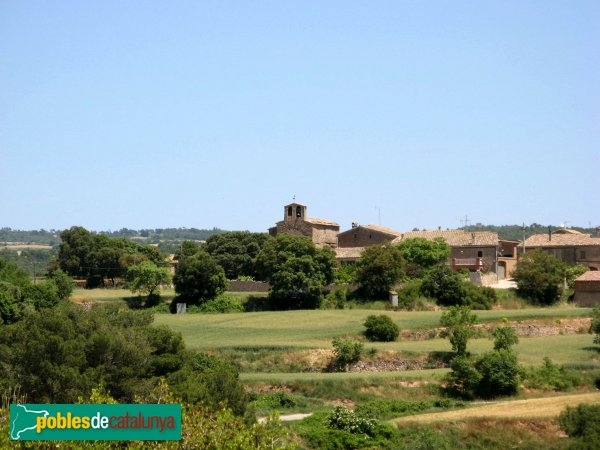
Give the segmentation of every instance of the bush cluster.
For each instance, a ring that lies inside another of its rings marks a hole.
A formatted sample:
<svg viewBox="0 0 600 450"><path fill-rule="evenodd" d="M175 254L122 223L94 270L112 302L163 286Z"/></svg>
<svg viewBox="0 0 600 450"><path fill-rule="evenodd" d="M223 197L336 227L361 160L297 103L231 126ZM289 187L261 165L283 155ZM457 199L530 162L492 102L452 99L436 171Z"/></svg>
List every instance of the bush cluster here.
<svg viewBox="0 0 600 450"><path fill-rule="evenodd" d="M394 323L390 317L386 315L369 315L364 323L366 329L364 333L366 338L370 341L388 342L395 341L399 335L400 331L398 325Z"/></svg>
<svg viewBox="0 0 600 450"><path fill-rule="evenodd" d="M562 429L575 441L571 448L582 449L597 449L600 441L600 404L586 405L588 404L581 404L576 407L567 407L559 416L559 423Z"/></svg>
<svg viewBox="0 0 600 450"><path fill-rule="evenodd" d="M349 365L358 362L362 356L363 348L362 342L356 341L346 338L337 337L332 340L334 358L332 364L335 371L345 371Z"/></svg>
<svg viewBox="0 0 600 450"><path fill-rule="evenodd" d="M560 366L554 363L548 357L544 357L544 364L540 367L532 367L523 370L524 383L528 388L548 390L563 391L569 390L584 384L584 379L580 372Z"/></svg>

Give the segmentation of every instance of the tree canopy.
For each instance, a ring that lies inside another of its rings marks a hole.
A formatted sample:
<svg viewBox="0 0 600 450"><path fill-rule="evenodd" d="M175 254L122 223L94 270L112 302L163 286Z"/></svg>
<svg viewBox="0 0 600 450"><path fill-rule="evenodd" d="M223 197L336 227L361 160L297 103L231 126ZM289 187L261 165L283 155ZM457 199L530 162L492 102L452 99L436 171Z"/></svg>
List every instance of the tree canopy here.
<svg viewBox="0 0 600 450"><path fill-rule="evenodd" d="M268 281L270 285L269 298L274 308L283 309L311 309L319 307L323 294L324 287L333 281L336 262L334 251L330 247L317 248L309 237L280 234L275 237L269 238L264 244L257 258L257 269L261 279Z"/></svg>
<svg viewBox="0 0 600 450"><path fill-rule="evenodd" d="M28 309L39 309L51 307L57 304L61 298L66 298L70 293L59 289L59 285L62 285L63 279L54 279L50 278L44 282L33 284L28 277L27 273L12 263L0 257L0 324L4 323L6 324L14 322L20 318Z"/></svg>
<svg viewBox="0 0 600 450"><path fill-rule="evenodd" d="M173 279L173 283L178 297L173 301L186 303L190 305L198 305L215 298L227 289L228 283L223 268L206 252L198 248L196 253L179 259Z"/></svg>
<svg viewBox="0 0 600 450"><path fill-rule="evenodd" d="M406 270L408 278L420 278L426 270L438 265L444 264L447 260L451 252L451 248L443 238L437 238L433 240L429 240L424 238L412 238L401 241L397 246L407 264Z"/></svg>
<svg viewBox="0 0 600 450"><path fill-rule="evenodd" d="M75 226L60 233L62 241L59 248L58 261L58 267L71 276L86 279L89 287L104 285L105 278L113 280L118 277L124 277L128 266L145 260L149 260L159 267L165 266L165 257L154 246L138 244L125 238L113 238L103 235L93 233L82 227Z"/></svg>
<svg viewBox="0 0 600 450"><path fill-rule="evenodd" d="M548 252L541 250L532 250L523 255L518 262L516 270L511 273L517 284L518 294L536 304L543 305L549 305L557 302L560 298L563 292L563 285L565 280L566 270L565 264Z"/></svg>
<svg viewBox="0 0 600 450"><path fill-rule="evenodd" d="M258 274L255 267L255 261L264 243L268 239L268 234L264 233L255 233L244 231L235 231L216 234L208 238L202 248L213 257L218 264L222 266L228 279L232 280L244 276L258 279Z"/></svg>
<svg viewBox="0 0 600 450"><path fill-rule="evenodd" d="M390 290L397 283L401 280L405 273L405 262L400 250L397 246L386 244L381 245L375 245L366 247L357 262L356 275L356 280L359 284L361 293L367 298L372 299L380 299L387 298Z"/></svg>
<svg viewBox="0 0 600 450"><path fill-rule="evenodd" d="M129 282L129 289L133 292L144 294L150 297L158 293L160 286L171 282L171 276L167 268L163 267L159 267L153 262L149 260L144 260L138 264L130 266L127 271L127 279Z"/></svg>
<svg viewBox="0 0 600 450"><path fill-rule="evenodd" d="M247 399L236 369L215 357L186 351L181 335L164 326L152 326L153 315L150 311L133 311L113 305L99 305L89 309L67 302L41 312L29 311L16 323L0 327L0 388L4 393L9 387L19 386L27 395L27 400L36 403L75 403L79 397L88 397L93 388L103 385L118 402L133 403L136 398L147 398L162 377L166 379L173 392L188 403L201 403L213 409L219 409L221 404L225 404L237 415L244 415Z"/></svg>

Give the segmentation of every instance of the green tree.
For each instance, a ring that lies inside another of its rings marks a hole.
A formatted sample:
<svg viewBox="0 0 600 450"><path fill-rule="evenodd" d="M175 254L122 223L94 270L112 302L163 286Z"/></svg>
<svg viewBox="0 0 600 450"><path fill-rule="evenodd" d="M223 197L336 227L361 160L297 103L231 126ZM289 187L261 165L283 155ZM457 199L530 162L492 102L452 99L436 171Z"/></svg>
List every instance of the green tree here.
<svg viewBox="0 0 600 450"><path fill-rule="evenodd" d="M59 249L58 262L61 269L69 275L75 277L88 278L91 272L91 263L88 258L95 250L94 235L83 227L75 226L60 233L61 243Z"/></svg>
<svg viewBox="0 0 600 450"><path fill-rule="evenodd" d="M451 252L451 248L443 238L436 238L433 240L428 240L424 238L413 238L404 240L397 245L407 265L406 271L408 278L421 278L427 270L436 266L445 264Z"/></svg>
<svg viewBox="0 0 600 450"><path fill-rule="evenodd" d="M193 403L202 404L216 410L223 404L232 410L235 415L241 416L245 415L248 399L243 385L240 381L238 371L230 364L210 355L201 353L188 354L185 366L181 370L170 373L167 377L167 381L172 387L173 394L187 403Z"/></svg>
<svg viewBox="0 0 600 450"><path fill-rule="evenodd" d="M200 247L195 241L185 240L181 244L175 253L174 257L176 261L181 261L187 258L195 255L200 252Z"/></svg>
<svg viewBox="0 0 600 450"><path fill-rule="evenodd" d="M322 299L325 286L333 281L336 262L334 251L330 247L317 248L308 237L286 234L280 234L273 238L269 238L264 244L257 258L257 268L262 279L270 283L269 299L273 307L279 309L313 309L319 307Z"/></svg>
<svg viewBox="0 0 600 450"><path fill-rule="evenodd" d="M363 325L366 327L365 336L368 340L373 341L388 342L395 341L399 335L400 329L397 324L396 325L388 315L369 315Z"/></svg>
<svg viewBox="0 0 600 450"><path fill-rule="evenodd" d="M63 299L68 299L71 295L73 291L74 287L74 283L71 277L70 277L64 272L58 268L55 270L51 271L48 275L49 278L54 281L55 285L56 285L58 297L62 300Z"/></svg>
<svg viewBox="0 0 600 450"><path fill-rule="evenodd" d="M451 370L446 377L447 388L450 393L465 398L474 398L482 378L481 374L475 367L473 359L465 355L458 355L451 360L450 365Z"/></svg>
<svg viewBox="0 0 600 450"><path fill-rule="evenodd" d="M475 363L475 369L481 374L481 378L477 386L476 392L479 397L486 398L491 398L499 396L509 396L517 393L520 379L520 372L517 360L516 354L509 349L504 349L495 350L488 352L481 356Z"/></svg>
<svg viewBox="0 0 600 450"><path fill-rule="evenodd" d="M361 294L370 299L380 299L387 298L389 291L401 280L405 273L405 262L399 249L395 246L386 244L382 245L374 245L365 248L361 256L357 262L356 273L356 280L359 284Z"/></svg>
<svg viewBox="0 0 600 450"><path fill-rule="evenodd" d="M90 232L82 227L73 227L60 233L62 241L57 259L59 268L72 277L86 278L88 287L95 287L104 285L105 279L111 279L114 285L115 278L124 277L128 266L138 264L144 260L149 260L160 267L166 266L165 257L154 247L150 245L142 245L124 238L113 238L103 235Z"/></svg>
<svg viewBox="0 0 600 450"><path fill-rule="evenodd" d="M542 305L550 305L557 302L560 298L562 294L565 277L565 264L549 253L542 250L532 250L523 255L519 261L516 269L512 275L517 284L517 291L519 295L535 304Z"/></svg>
<svg viewBox="0 0 600 450"><path fill-rule="evenodd" d="M184 302L190 305L198 305L208 300L213 299L227 290L228 283L223 268L207 253L203 251L199 252L191 256L179 260L173 280L176 292L179 296L173 301L178 302Z"/></svg>
<svg viewBox="0 0 600 450"><path fill-rule="evenodd" d="M171 280L171 276L167 268L163 267L157 267L156 264L149 260L145 260L138 264L129 267L127 271L127 279L129 282L129 288L133 293L137 292L151 297L158 293L161 285L170 284Z"/></svg>
<svg viewBox="0 0 600 450"><path fill-rule="evenodd" d="M517 344L519 340L518 336L515 331L512 327L497 327L492 330L491 334L494 341L494 350L510 350L512 346Z"/></svg>
<svg viewBox="0 0 600 450"><path fill-rule="evenodd" d="M478 320L477 316L471 312L470 308L466 306L452 306L442 314L440 321L440 325L446 329L441 333L442 337L448 337L454 351L459 355L466 355L467 342L472 336L474 332L473 326Z"/></svg>
<svg viewBox="0 0 600 450"><path fill-rule="evenodd" d="M340 337L336 337L332 339L333 351L333 368L337 371L346 371L349 365L358 362L362 356L363 348L362 342Z"/></svg>
<svg viewBox="0 0 600 450"><path fill-rule="evenodd" d="M450 268L444 265L437 265L430 269L425 273L421 287L421 291L424 296L435 299L438 304L444 306L467 305L467 294L464 281L461 275L452 271Z"/></svg>
<svg viewBox="0 0 600 450"><path fill-rule="evenodd" d="M236 279L243 276L257 278L258 276L255 266L255 260L268 236L266 233L253 233L246 231L234 231L211 235L203 246L203 249L209 253L224 270L228 279Z"/></svg>

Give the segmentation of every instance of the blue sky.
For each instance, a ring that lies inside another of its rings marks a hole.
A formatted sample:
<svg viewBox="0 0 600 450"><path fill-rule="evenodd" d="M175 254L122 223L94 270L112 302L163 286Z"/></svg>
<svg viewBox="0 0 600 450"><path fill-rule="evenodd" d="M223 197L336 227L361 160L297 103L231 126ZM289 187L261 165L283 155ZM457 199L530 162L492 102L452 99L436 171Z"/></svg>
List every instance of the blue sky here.
<svg viewBox="0 0 600 450"><path fill-rule="evenodd" d="M594 1L227 1L57 1L4 0L0 2L0 225L17 229L64 229L77 224L93 230L187 227L263 231L283 218L283 206L295 199L308 206L308 216L335 220L346 231L352 222L380 224L402 231L416 228L459 228L466 215L470 223L600 226L598 191L600 150L600 2Z"/></svg>

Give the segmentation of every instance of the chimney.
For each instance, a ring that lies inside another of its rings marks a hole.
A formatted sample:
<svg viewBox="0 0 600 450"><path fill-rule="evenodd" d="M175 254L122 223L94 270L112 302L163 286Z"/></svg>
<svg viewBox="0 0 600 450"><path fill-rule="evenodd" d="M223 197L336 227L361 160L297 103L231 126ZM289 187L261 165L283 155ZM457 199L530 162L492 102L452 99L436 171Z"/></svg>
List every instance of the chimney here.
<svg viewBox="0 0 600 450"><path fill-rule="evenodd" d="M552 233L551 228L552 227L548 226L548 231L549 239L549 243L552 239Z"/></svg>

